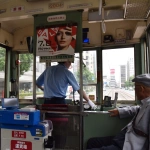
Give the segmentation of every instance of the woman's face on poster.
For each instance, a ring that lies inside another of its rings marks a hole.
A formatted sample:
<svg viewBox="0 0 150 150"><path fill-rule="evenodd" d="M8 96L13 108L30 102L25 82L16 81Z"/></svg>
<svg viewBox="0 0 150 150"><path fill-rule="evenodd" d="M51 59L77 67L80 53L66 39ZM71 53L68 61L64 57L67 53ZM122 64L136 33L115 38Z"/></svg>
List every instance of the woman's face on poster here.
<svg viewBox="0 0 150 150"><path fill-rule="evenodd" d="M56 40L59 48L63 49L64 50L68 48L72 40L72 29L69 27L65 27L67 28L61 29L59 30L56 35Z"/></svg>

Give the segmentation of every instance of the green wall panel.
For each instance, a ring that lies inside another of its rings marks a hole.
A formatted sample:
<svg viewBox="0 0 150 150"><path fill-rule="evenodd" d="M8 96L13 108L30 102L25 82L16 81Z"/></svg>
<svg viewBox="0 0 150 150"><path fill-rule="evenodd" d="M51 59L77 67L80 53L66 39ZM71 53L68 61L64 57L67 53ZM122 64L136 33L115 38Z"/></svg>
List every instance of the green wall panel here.
<svg viewBox="0 0 150 150"><path fill-rule="evenodd" d="M85 150L88 139L92 138L93 137L97 137L112 136L116 135L122 128L133 118L127 118L121 119L118 117L111 117L110 118L109 113L104 113L100 112L102 113L86 113L89 115L85 116L84 117L84 148Z"/></svg>

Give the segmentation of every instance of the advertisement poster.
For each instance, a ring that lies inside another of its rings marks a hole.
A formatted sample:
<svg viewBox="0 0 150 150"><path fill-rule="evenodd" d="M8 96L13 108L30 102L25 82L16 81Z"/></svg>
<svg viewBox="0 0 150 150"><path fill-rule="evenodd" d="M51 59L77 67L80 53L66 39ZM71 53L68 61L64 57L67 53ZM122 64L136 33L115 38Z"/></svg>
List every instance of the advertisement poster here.
<svg viewBox="0 0 150 150"><path fill-rule="evenodd" d="M77 24L71 24L73 25L64 24L66 25L49 26L51 27L41 28L37 29L37 38L36 51L36 55L39 56L53 56L65 54L66 55L74 55L76 43L76 42Z"/></svg>

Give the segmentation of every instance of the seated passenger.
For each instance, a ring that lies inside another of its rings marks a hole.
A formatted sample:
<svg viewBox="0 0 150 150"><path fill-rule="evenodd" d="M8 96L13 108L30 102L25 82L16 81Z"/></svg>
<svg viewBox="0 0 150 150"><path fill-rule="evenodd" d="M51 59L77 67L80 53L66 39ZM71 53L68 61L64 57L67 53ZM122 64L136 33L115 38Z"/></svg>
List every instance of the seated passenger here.
<svg viewBox="0 0 150 150"><path fill-rule="evenodd" d="M143 74L135 77L131 82L135 82L135 92L137 96L137 99L141 101L141 106L135 106L120 108L115 109L108 111L110 112L110 116L120 116L120 118L126 118L124 117L134 116L130 123L122 129L120 133L117 136L113 137L112 136L108 137L90 138L87 144L87 149L94 150L146 150L150 149L149 141L150 129L150 74Z"/></svg>

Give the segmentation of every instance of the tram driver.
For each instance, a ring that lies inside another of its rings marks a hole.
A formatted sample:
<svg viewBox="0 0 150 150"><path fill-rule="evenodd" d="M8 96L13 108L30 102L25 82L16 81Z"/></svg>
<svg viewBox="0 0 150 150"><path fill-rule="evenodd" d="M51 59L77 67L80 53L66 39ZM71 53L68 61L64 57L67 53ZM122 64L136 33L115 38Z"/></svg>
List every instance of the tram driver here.
<svg viewBox="0 0 150 150"><path fill-rule="evenodd" d="M58 65L47 67L44 72L40 75L36 81L36 83L37 87L44 91L44 95L45 99L44 104L66 104L65 97L66 99L66 94L68 86L69 85L71 85L72 86L74 91L78 91L79 95L80 93L80 88L72 72L68 70L71 64L71 61L68 61L64 62L58 62ZM91 107L92 109L96 109L96 105L90 100L84 91L83 92L83 97L88 103Z"/></svg>
<svg viewBox="0 0 150 150"><path fill-rule="evenodd" d="M146 150L150 149L149 141L150 131L150 74L143 74L135 77L131 82L135 82L135 92L139 101L141 101L141 106L133 106L121 108L114 109L109 111L110 112L110 116L118 116L118 114L120 118L126 118L124 117L134 116L130 123L122 129L120 133L114 137L112 136L106 137L90 138L87 144L87 149L94 150Z"/></svg>

